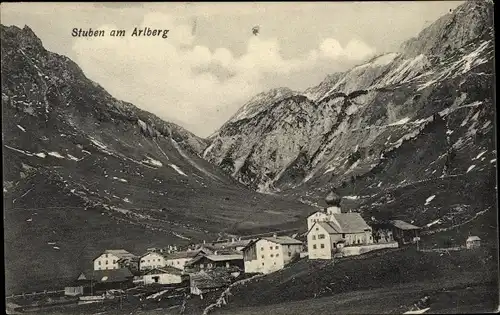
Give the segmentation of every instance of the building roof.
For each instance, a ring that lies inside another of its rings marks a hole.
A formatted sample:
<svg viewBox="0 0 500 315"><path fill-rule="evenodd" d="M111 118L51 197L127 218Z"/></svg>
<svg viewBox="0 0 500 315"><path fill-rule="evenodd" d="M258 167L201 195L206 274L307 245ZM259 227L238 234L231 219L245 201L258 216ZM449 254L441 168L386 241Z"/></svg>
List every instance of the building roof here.
<svg viewBox="0 0 500 315"><path fill-rule="evenodd" d="M104 254L110 254L115 256L118 257L119 260L130 259L130 260L137 257L137 256L123 249L115 249L113 250L106 250L94 258L93 260L95 260Z"/></svg>
<svg viewBox="0 0 500 315"><path fill-rule="evenodd" d="M419 229L421 228L416 226L401 220L392 220L391 223L394 226L402 230L412 230Z"/></svg>
<svg viewBox="0 0 500 315"><path fill-rule="evenodd" d="M279 236L273 237L275 236L271 237L261 237L252 241L248 243L248 245L244 247L242 251L244 251L252 246L260 240L263 239L276 244L285 245L302 245L302 242L298 240L288 236Z"/></svg>
<svg viewBox="0 0 500 315"><path fill-rule="evenodd" d="M168 274L181 275L184 273L182 271L176 268L168 266L166 266L162 267L145 270L142 273L142 274L147 275L164 274Z"/></svg>
<svg viewBox="0 0 500 315"><path fill-rule="evenodd" d="M276 237L264 237L260 238L274 243L284 245L300 245L303 243L302 242L296 239L292 238L288 236L278 236Z"/></svg>
<svg viewBox="0 0 500 315"><path fill-rule="evenodd" d="M337 231L341 233L354 233L363 232L367 229L372 229L364 220L359 213L337 213L331 215L337 220L338 224L337 226L334 222L328 222L333 226L334 226Z"/></svg>
<svg viewBox="0 0 500 315"><path fill-rule="evenodd" d="M189 266L191 266L202 259L205 258L211 261L216 262L225 261L238 260L242 260L244 255L240 254L230 254L228 255L201 255L195 258L186 264Z"/></svg>
<svg viewBox="0 0 500 315"><path fill-rule="evenodd" d="M319 212L325 214L326 214L326 208L324 209L319 209L311 212L307 215L307 219L308 218L315 214Z"/></svg>
<svg viewBox="0 0 500 315"><path fill-rule="evenodd" d="M78 280L90 280L103 283L120 282L126 281L134 276L128 268L119 268L121 269L97 270L90 270L82 272L78 278Z"/></svg>
<svg viewBox="0 0 500 315"><path fill-rule="evenodd" d="M191 274L190 279L191 283L195 285L199 289L219 288L227 285L231 282L229 273L225 273L218 271L211 271L209 272L203 271Z"/></svg>
<svg viewBox="0 0 500 315"><path fill-rule="evenodd" d="M481 239L477 236L469 236L467 239L467 241L480 241Z"/></svg>
<svg viewBox="0 0 500 315"><path fill-rule="evenodd" d="M313 228L316 224L322 227L326 232L330 234L351 233L358 233L363 232L367 229L372 229L364 220L359 213L339 213L331 215L337 220L338 224L333 221L319 221L315 223L307 233L308 234Z"/></svg>
<svg viewBox="0 0 500 315"><path fill-rule="evenodd" d="M168 260L174 259L191 258L195 257L196 255L200 253L200 250L190 250L186 251L182 251L169 253L162 253L163 256Z"/></svg>

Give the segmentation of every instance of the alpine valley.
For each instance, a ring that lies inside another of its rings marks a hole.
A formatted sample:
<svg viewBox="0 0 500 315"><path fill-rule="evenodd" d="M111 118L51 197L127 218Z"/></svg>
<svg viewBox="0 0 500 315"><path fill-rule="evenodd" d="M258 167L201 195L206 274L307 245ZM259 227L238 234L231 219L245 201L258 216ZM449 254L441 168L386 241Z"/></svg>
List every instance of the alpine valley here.
<svg viewBox="0 0 500 315"><path fill-rule="evenodd" d="M2 120L6 289L10 293L40 288L56 287L75 276L95 255L108 248L126 248L139 253L149 247L189 243L206 239L296 228L306 233L305 218L315 208L324 206L323 199L332 188L343 197L342 207L360 213L368 223L383 219L400 219L425 228L424 235L447 235L431 238L429 246L441 241L461 245L467 233L478 235L494 254L497 249L497 207L494 72L493 2L468 1L424 29L418 36L403 43L399 51L377 56L345 72L331 74L321 83L304 91L279 88L256 95L208 139L201 139L183 128L114 98L96 83L88 79L77 65L66 57L45 50L41 42L29 27L1 26L2 72ZM303 292L293 291L290 296L302 297ZM249 294L244 291L235 301Z"/></svg>

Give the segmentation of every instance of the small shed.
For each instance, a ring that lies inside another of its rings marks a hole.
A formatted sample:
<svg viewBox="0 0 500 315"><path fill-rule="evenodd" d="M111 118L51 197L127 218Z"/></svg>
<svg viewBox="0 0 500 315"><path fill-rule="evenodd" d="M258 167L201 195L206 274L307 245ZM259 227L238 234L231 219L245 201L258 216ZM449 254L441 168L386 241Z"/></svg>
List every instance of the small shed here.
<svg viewBox="0 0 500 315"><path fill-rule="evenodd" d="M468 249L472 249L480 247L480 245L481 239L477 236L469 236L466 241L466 248Z"/></svg>
<svg viewBox="0 0 500 315"><path fill-rule="evenodd" d="M142 277L141 277L144 284L151 284L155 283L162 284L179 284L188 279L188 275L183 275L182 271L181 271L176 268L168 266L159 268L155 268L144 271Z"/></svg>
<svg viewBox="0 0 500 315"><path fill-rule="evenodd" d="M398 243L403 244L414 243L418 236L420 228L416 226L401 220L392 220L391 223L393 227L392 231L393 233L394 240L398 241Z"/></svg>
<svg viewBox="0 0 500 315"><path fill-rule="evenodd" d="M190 274L190 290L191 294L195 295L199 295L201 298L204 293L219 289L228 286L231 282L231 274L227 272L219 270L220 271L203 271L196 273Z"/></svg>

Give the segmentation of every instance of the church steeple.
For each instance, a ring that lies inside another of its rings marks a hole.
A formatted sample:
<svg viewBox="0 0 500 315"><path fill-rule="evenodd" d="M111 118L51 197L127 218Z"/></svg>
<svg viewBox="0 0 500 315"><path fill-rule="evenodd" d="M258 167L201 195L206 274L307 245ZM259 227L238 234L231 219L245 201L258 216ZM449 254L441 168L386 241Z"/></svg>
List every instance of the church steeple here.
<svg viewBox="0 0 500 315"><path fill-rule="evenodd" d="M332 190L327 196L326 195L325 201L328 206L331 206L340 207L341 200L342 198Z"/></svg>

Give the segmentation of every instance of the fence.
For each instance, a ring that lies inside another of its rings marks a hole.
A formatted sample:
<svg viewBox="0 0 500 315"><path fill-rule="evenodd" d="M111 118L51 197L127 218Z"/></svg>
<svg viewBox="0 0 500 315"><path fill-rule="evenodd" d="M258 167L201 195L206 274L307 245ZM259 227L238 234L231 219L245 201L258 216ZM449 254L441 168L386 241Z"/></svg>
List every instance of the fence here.
<svg viewBox="0 0 500 315"><path fill-rule="evenodd" d="M41 295L57 294L66 292L64 291L66 290L56 290L50 291L47 290L43 291L28 293L24 293L15 295L13 294L9 296L5 297L7 298L26 297Z"/></svg>

